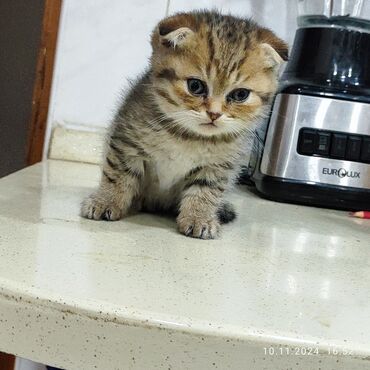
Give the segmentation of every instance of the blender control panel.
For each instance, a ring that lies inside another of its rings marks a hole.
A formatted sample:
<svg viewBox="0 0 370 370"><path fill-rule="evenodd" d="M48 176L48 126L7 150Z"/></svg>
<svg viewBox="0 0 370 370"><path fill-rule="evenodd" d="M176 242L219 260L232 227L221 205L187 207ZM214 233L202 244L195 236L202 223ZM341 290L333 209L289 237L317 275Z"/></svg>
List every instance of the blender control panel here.
<svg viewBox="0 0 370 370"><path fill-rule="evenodd" d="M356 135L340 132L335 132L323 130L319 130L306 128L302 128L299 133L298 146L297 150L299 154L311 156L316 156L351 161L355 162L370 163L370 136Z"/></svg>

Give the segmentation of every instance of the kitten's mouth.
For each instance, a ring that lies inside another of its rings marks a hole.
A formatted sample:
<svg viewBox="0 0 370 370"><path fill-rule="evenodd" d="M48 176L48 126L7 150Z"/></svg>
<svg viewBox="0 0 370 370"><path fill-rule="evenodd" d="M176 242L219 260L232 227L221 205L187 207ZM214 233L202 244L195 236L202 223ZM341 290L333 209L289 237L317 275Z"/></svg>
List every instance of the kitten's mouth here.
<svg viewBox="0 0 370 370"><path fill-rule="evenodd" d="M201 126L202 126L211 127L209 128L213 127L217 127L217 125L213 122L210 122L206 123L202 123Z"/></svg>

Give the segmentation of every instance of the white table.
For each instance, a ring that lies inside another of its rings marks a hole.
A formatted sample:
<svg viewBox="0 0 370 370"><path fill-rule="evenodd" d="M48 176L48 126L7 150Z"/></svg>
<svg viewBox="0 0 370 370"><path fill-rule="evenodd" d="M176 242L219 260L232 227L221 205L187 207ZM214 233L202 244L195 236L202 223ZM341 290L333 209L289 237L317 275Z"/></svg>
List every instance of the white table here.
<svg viewBox="0 0 370 370"><path fill-rule="evenodd" d="M59 161L47 161L0 180L0 350L68 369L103 369L200 369L340 369L353 370L370 368L370 221L352 219L343 212L276 203L260 199L243 188L237 189L232 197L239 213L238 221L224 227L222 239L206 242L178 235L174 220L147 214L140 214L115 223L89 221L79 218L79 202L98 182L98 166Z"/></svg>

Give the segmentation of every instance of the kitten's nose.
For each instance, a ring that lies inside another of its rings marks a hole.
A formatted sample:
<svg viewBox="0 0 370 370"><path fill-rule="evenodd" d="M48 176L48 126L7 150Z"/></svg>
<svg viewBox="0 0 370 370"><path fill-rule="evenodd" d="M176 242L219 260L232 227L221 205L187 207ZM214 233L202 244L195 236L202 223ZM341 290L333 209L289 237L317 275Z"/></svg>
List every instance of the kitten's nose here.
<svg viewBox="0 0 370 370"><path fill-rule="evenodd" d="M206 111L208 112L206 112L211 119L213 121L217 120L222 114L214 112Z"/></svg>

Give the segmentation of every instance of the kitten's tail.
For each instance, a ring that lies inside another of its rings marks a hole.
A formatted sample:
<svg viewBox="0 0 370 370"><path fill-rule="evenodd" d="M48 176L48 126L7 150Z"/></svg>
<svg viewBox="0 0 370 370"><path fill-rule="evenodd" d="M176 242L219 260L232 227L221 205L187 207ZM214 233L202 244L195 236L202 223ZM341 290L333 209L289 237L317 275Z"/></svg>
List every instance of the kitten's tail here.
<svg viewBox="0 0 370 370"><path fill-rule="evenodd" d="M217 212L217 216L221 224L225 224L230 222L234 220L236 217L236 213L232 204L225 202L226 203L222 203Z"/></svg>

